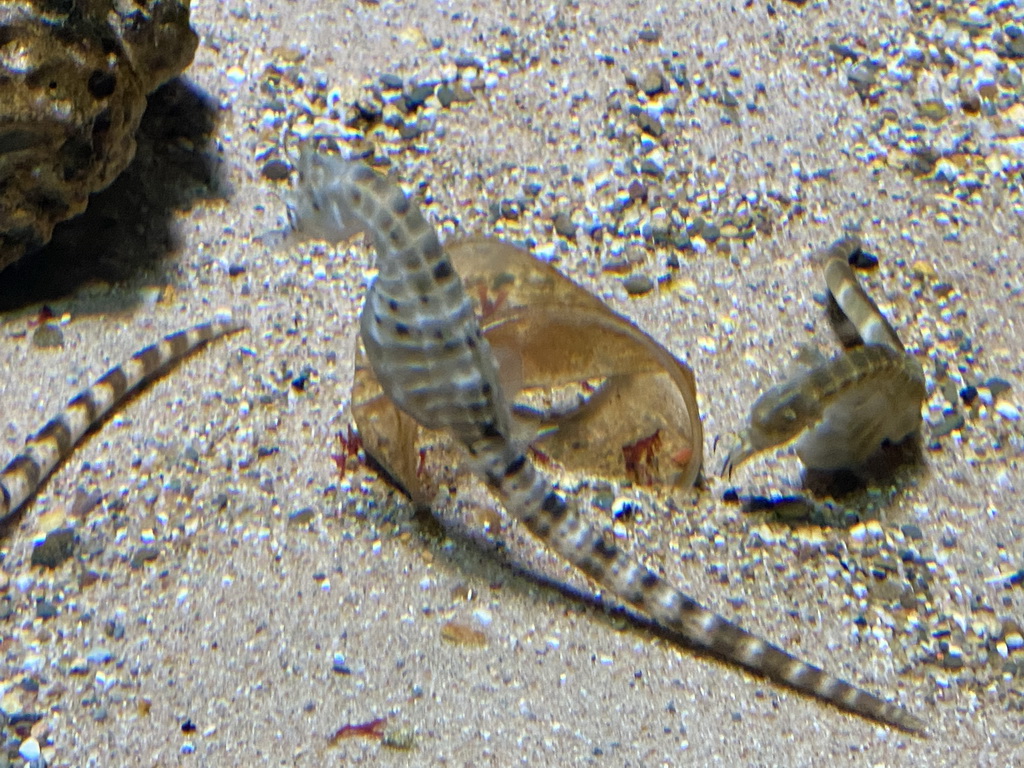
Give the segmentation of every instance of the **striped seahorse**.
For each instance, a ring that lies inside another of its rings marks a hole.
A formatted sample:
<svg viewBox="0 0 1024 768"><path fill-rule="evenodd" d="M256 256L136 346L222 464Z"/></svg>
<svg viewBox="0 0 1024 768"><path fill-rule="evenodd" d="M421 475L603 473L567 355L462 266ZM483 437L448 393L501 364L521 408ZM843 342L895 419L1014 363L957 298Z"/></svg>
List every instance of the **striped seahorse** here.
<svg viewBox="0 0 1024 768"><path fill-rule="evenodd" d="M698 604L626 552L584 518L577 506L554 488L512 436L510 406L499 385L494 357L481 331L470 300L433 227L399 187L364 164L306 149L300 157L299 180L288 210L296 236L338 243L364 231L376 249L378 274L369 287L361 317L361 333L370 363L383 389L401 409L427 428L446 430L467 450L472 467L504 505L531 533L582 572L661 625L698 646L781 683L855 713L914 732L923 732L924 722L903 709L795 657Z"/></svg>
<svg viewBox="0 0 1024 768"><path fill-rule="evenodd" d="M225 317L220 318L168 335L158 342L141 349L123 364L113 367L91 385L71 399L63 410L26 441L25 449L9 462L0 474L0 524L12 516L31 498L56 467L66 458L82 437L132 392L214 338L240 330L242 326Z"/></svg>
<svg viewBox="0 0 1024 768"><path fill-rule="evenodd" d="M749 424L726 459L722 472L727 473L756 453L795 440L795 451L807 468L828 471L858 468L885 443L899 443L918 430L921 423L921 405L926 393L924 372L915 358L908 354L895 331L863 289L848 262L848 256L860 248L858 239L845 236L825 250L822 260L833 322L846 350L828 361L809 368L760 396L751 409Z"/></svg>

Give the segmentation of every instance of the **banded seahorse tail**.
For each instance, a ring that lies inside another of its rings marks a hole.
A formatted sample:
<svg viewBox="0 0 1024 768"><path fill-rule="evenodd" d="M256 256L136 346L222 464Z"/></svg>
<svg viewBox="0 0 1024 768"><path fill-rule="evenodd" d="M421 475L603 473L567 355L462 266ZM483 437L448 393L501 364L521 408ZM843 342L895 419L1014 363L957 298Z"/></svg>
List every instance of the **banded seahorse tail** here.
<svg viewBox="0 0 1024 768"><path fill-rule="evenodd" d="M853 326L863 343L883 345L902 352L906 351L895 330L882 314L876 304L864 290L846 259L834 255L828 258L823 268L826 285L833 299ZM836 250L834 245L830 252Z"/></svg>
<svg viewBox="0 0 1024 768"><path fill-rule="evenodd" d="M667 629L677 632L690 643L770 679L854 713L916 733L924 732L924 722L901 707L831 675L763 640L696 602L616 545L602 531L588 524L571 501L567 501L522 453L515 452L498 441L485 439L470 449L483 467L487 482L509 512L519 519L534 535L599 584Z"/></svg>
<svg viewBox="0 0 1024 768"><path fill-rule="evenodd" d="M69 401L61 412L27 440L25 449L7 464L0 474L0 524L15 513L37 490L86 433L139 386L190 354L214 338L240 330L243 326L228 319L217 319L166 336L160 341L136 352L128 361L111 369Z"/></svg>

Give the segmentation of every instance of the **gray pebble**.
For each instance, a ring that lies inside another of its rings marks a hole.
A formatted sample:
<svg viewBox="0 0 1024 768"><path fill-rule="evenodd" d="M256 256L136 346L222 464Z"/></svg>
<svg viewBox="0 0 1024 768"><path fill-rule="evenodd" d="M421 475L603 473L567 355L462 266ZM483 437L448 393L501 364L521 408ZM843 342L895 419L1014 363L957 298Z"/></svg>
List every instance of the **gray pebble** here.
<svg viewBox="0 0 1024 768"><path fill-rule="evenodd" d="M413 123L404 123L399 129L399 134L402 139L407 140L411 140L416 138L421 135L424 131L423 127L417 122Z"/></svg>
<svg viewBox="0 0 1024 768"><path fill-rule="evenodd" d="M645 158L641 163L640 169L641 173L660 178L664 176L664 169L661 163L652 158Z"/></svg>
<svg viewBox="0 0 1024 768"><path fill-rule="evenodd" d="M31 564L51 568L56 568L68 559L73 554L74 546L74 529L70 527L64 527L49 532L42 541L32 549Z"/></svg>
<svg viewBox="0 0 1024 768"><path fill-rule="evenodd" d="M673 232L670 239L671 244L678 250L686 250L692 247L691 238L685 230L683 231Z"/></svg>
<svg viewBox="0 0 1024 768"><path fill-rule="evenodd" d="M315 516L315 509L312 507L305 507L291 512L288 518L289 523L297 525L305 525L311 522Z"/></svg>
<svg viewBox="0 0 1024 768"><path fill-rule="evenodd" d="M443 107L447 108L457 100L454 92L450 86L446 85L441 85L437 90L436 94Z"/></svg>
<svg viewBox="0 0 1024 768"><path fill-rule="evenodd" d="M40 348L56 348L63 347L64 341L64 335L59 325L49 322L45 322L38 326L33 333L32 338L33 345Z"/></svg>
<svg viewBox="0 0 1024 768"><path fill-rule="evenodd" d="M665 130L660 121L655 117L649 114L646 110L642 110L638 114L636 118L638 126L646 133L657 138L662 136Z"/></svg>
<svg viewBox="0 0 1024 768"><path fill-rule="evenodd" d="M527 182L522 185L523 192L525 196L532 199L537 197L543 188L543 185L537 182Z"/></svg>
<svg viewBox="0 0 1024 768"><path fill-rule="evenodd" d="M998 396L1011 389L1012 386L1009 381L998 377L991 377L984 384L990 391L993 398L997 398Z"/></svg>
<svg viewBox="0 0 1024 768"><path fill-rule="evenodd" d="M434 84L424 84L413 87L405 96L406 105L409 110L415 110L422 106L431 95L433 95L435 86Z"/></svg>
<svg viewBox="0 0 1024 768"><path fill-rule="evenodd" d="M571 220L570 216L564 212L560 212L553 218L553 227L557 234L571 240L576 238L576 227Z"/></svg>
<svg viewBox="0 0 1024 768"><path fill-rule="evenodd" d="M648 96L653 96L666 90L667 88L664 76L660 69L656 67L649 67L636 81L636 86Z"/></svg>
<svg viewBox="0 0 1024 768"><path fill-rule="evenodd" d="M841 44L833 43L829 45L829 49L837 59L846 59L855 62L859 59L859 54L853 49L847 45Z"/></svg>
<svg viewBox="0 0 1024 768"><path fill-rule="evenodd" d="M266 178L270 180L278 181L287 179L291 171L291 167L289 163L279 159L273 159L265 163L261 169L261 174Z"/></svg>
<svg viewBox="0 0 1024 768"><path fill-rule="evenodd" d="M923 534L919 526L912 524L906 524L900 527L902 532L908 539L915 540L920 540L923 538Z"/></svg>
<svg viewBox="0 0 1024 768"><path fill-rule="evenodd" d="M130 562L132 569L140 569L146 563L157 559L160 552L158 548L149 546L143 546L136 550Z"/></svg>
<svg viewBox="0 0 1024 768"><path fill-rule="evenodd" d="M653 290L654 284L651 278L643 274L634 274L625 278L622 283L628 294L635 296L643 295Z"/></svg>
<svg viewBox="0 0 1024 768"><path fill-rule="evenodd" d="M57 607L50 601L43 599L38 599L36 605L36 617L44 620L56 617L59 612Z"/></svg>
<svg viewBox="0 0 1024 768"><path fill-rule="evenodd" d="M660 42L661 34L659 29L654 28L647 26L639 31L637 37L641 42L652 43Z"/></svg>

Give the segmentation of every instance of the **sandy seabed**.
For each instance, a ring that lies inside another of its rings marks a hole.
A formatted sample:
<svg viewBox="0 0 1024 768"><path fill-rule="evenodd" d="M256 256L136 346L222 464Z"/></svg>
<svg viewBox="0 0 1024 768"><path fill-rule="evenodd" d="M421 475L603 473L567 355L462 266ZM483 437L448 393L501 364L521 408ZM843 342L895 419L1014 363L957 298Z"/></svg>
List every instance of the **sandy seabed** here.
<svg viewBox="0 0 1024 768"><path fill-rule="evenodd" d="M91 283L50 307L67 315L63 349L41 349L31 344L37 305L9 313L0 333L2 433L10 454L75 392L108 367L159 336L231 307L250 329L214 344L145 390L85 441L0 539L0 597L5 598L0 685L3 706L41 714L50 766L285 765L455 765L1010 766L1024 763L1024 648L1017 646L1024 615L1021 503L1022 209L1019 112L1004 100L980 112L948 86L951 66L968 74L1002 16L973 37L955 61L901 89L899 58L956 17L874 3L601 4L321 3L255 1L193 4L201 44L185 80L212 103L218 127L199 153L210 160L211 194L173 217L175 252L110 287ZM594 588L505 519L498 549L473 532L494 503L464 470L444 466L437 513L450 535L433 537L394 490L360 467L339 478L337 433L345 430L367 250L274 246L264 235L285 225L284 186L264 176L289 121L291 136L362 133L446 234L493 234L528 243L688 362L695 372L711 470L713 437L738 431L756 394L784 375L798 343L836 347L815 297L825 290L809 256L853 224L881 263L865 280L930 377L922 463L846 502L881 525L839 529L769 523L720 500L729 486L748 494L796 493L800 467L784 449L659 508L657 493L623 489L642 511L622 527L630 547L700 601L802 658L902 703L929 724L923 739L860 719L675 644L534 577L539 574L591 595ZM72 512L77 488L104 500L75 522L79 541L73 558L53 571L29 565L33 542L49 516ZM397 90L380 76L399 78L404 89L440 82L462 98L446 107L428 97L407 139L392 118ZM653 244L657 190L667 191L690 230L690 246ZM932 431L969 385L981 390L959 429ZM345 129L352 103L372 104L371 86L383 96L384 112ZM386 717L385 738L332 738L340 729ZM628 295L616 261L656 283L646 294ZM580 226L574 241L554 233L551 218L564 211ZM485 645L452 643L451 622L483 633ZM974 154L957 143L968 126L988 141ZM652 65L664 75L664 93L642 93ZM932 97L951 106L944 121L926 119ZM875 57L884 66L871 83L855 67ZM637 128L640 111L657 116L662 130ZM1011 386L986 404L992 376ZM894 135L917 124L918 144ZM592 219L606 225L602 237L587 234ZM39 600L57 611L39 619Z"/></svg>

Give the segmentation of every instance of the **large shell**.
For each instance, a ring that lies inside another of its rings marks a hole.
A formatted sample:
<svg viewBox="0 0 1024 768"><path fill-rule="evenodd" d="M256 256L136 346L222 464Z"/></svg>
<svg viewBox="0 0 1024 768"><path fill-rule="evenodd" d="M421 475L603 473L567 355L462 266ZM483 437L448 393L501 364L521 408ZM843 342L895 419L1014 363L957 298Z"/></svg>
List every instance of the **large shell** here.
<svg viewBox="0 0 1024 768"><path fill-rule="evenodd" d="M692 371L630 322L610 310L604 303L525 250L495 239L475 238L445 246L449 257L477 305L483 332L495 354L506 395L521 405L516 410L521 437L543 455L544 460L568 472L636 483L680 486L693 484L701 468L703 436ZM431 497L417 471L420 427L385 398L363 354L359 353L353 397L353 415L367 451L422 505Z"/></svg>

